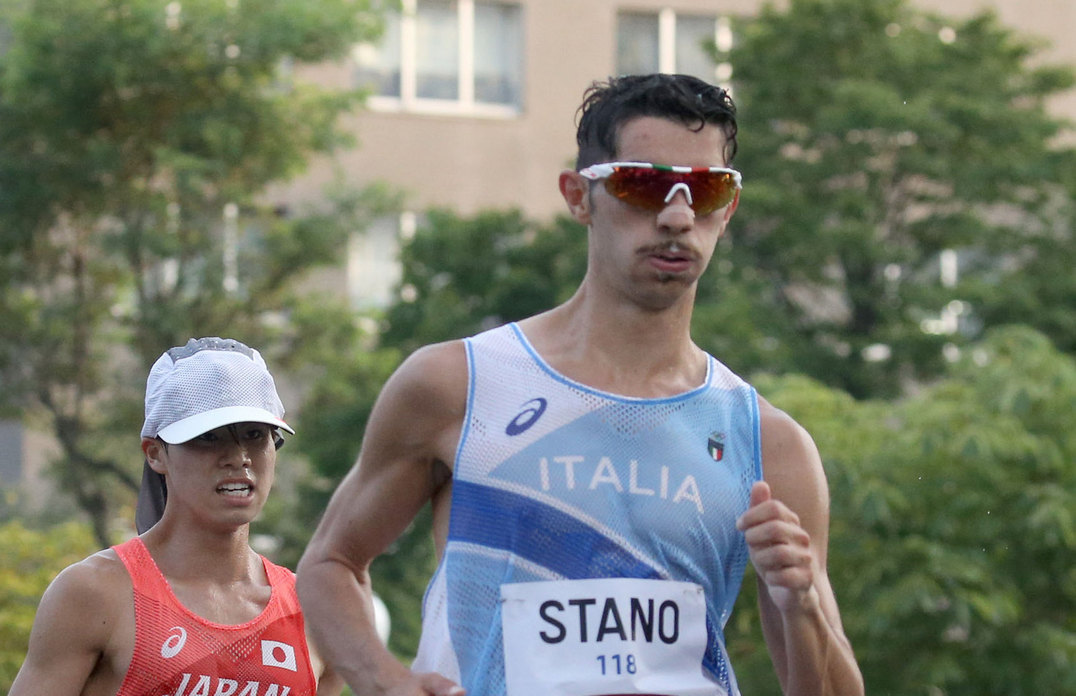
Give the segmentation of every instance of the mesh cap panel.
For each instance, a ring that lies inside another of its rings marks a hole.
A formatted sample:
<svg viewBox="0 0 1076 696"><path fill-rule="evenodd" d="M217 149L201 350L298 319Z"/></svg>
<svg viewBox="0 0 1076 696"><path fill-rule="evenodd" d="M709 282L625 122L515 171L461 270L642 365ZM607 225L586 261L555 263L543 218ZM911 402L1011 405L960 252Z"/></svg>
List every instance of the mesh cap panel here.
<svg viewBox="0 0 1076 696"><path fill-rule="evenodd" d="M283 419L284 408L277 393L274 380L259 352L236 340L213 338L192 339L184 346L171 349L160 357L152 368L147 381L145 420L141 433L142 437L158 437L171 444L182 443L215 428L239 422L262 422L294 432Z"/></svg>

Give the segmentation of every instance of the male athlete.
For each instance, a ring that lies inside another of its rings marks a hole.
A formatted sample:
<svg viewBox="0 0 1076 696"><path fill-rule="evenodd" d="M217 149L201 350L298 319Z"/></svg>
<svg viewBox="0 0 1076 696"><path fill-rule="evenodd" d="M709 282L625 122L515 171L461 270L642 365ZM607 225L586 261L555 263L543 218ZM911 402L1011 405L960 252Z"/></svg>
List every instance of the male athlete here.
<svg viewBox="0 0 1076 696"><path fill-rule="evenodd" d="M411 355L388 381L370 418L358 464L338 488L299 566L299 593L316 642L359 696L452 696L463 688L471 696L586 696L626 694L733 696L740 693L722 636L749 558L757 569L763 632L785 694L862 695L862 683L826 573L828 494L818 451L805 430L691 340L690 325L697 284L738 204L741 177L728 166L736 150L735 108L725 91L686 75L644 75L617 78L588 89L579 117L577 167L560 173L559 186L570 213L588 229L588 266L576 294L548 312L462 340L428 346ZM397 538L426 503L432 500L439 565L426 594L418 656L409 670L378 643L371 606L369 564Z"/></svg>

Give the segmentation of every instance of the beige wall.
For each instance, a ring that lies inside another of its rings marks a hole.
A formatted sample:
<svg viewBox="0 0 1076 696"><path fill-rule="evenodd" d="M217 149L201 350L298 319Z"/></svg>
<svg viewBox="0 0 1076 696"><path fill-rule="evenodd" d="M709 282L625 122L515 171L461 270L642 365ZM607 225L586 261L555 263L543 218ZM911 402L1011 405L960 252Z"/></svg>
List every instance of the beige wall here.
<svg viewBox="0 0 1076 696"><path fill-rule="evenodd" d="M749 13L760 4L754 0L682 0L678 2L647 0L524 0L525 54L525 101L522 115L509 119L366 112L353 115L349 123L360 139L359 147L336 158L350 182L360 185L380 178L406 191L411 207L446 206L466 214L487 208L519 207L527 214L543 220L564 209L556 185L558 171L570 163L574 155L574 112L589 81L609 75L615 67L615 20L617 8L652 9L670 7L681 13ZM1041 36L1054 43L1048 59L1076 64L1076 0L916 0L918 5L937 14L958 16L994 6L1002 19L1022 33ZM331 177L332 168L322 160L303 179L274 193L287 201L311 200ZM320 80L347 84L347 67L319 69ZM1054 103L1057 110L1076 119L1076 91Z"/></svg>
<svg viewBox="0 0 1076 696"><path fill-rule="evenodd" d="M359 148L336 157L340 165L356 185L378 177L405 189L416 210L430 205L450 207L465 214L488 208L521 207L527 214L544 219L564 208L557 189L557 173L574 159L574 114L588 83L613 73L615 58L615 18L618 7L647 8L672 7L680 12L701 14L741 11L757 4L740 0L685 0L675 3L638 0L629 4L610 0L523 0L526 49L524 113L512 119L453 117L365 111L350 120L361 141ZM279 191L286 200L307 200L332 177L331 168L322 162L297 184ZM346 68L340 68L331 79L346 82ZM318 76L325 80L330 71L322 70Z"/></svg>

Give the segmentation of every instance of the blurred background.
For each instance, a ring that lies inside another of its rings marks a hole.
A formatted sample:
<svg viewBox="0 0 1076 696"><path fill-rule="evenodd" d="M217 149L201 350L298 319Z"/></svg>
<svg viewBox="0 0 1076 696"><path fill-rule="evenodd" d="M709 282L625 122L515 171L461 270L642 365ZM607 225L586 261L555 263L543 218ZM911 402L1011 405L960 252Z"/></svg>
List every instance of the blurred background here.
<svg viewBox="0 0 1076 696"><path fill-rule="evenodd" d="M1070 0L631 0L183 0L0 0L0 692L5 694L22 660L37 603L48 582L66 565L134 534L133 508L141 467L138 435L146 373L161 351L200 335L232 336L260 349L276 375L296 434L281 451L276 489L255 530L258 550L293 569L332 490L357 457L367 415L385 378L418 345L463 336L549 308L572 294L585 268L585 231L567 218L555 184L558 171L573 164L575 111L588 84L616 73L687 72L729 87L739 107L742 202L699 288L693 338L811 430L822 453L832 495L829 571L870 695L1076 694L1076 49L1076 4ZM406 662L417 645L421 596L435 563L425 516L372 569L391 624L387 644ZM780 694L762 639L750 570L726 637L744 694Z"/></svg>

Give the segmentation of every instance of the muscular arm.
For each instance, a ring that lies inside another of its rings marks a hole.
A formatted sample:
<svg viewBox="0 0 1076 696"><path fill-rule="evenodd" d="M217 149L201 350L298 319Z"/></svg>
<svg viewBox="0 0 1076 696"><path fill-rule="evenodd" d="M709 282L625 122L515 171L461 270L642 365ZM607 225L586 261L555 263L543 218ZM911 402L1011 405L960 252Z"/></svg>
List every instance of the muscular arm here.
<svg viewBox="0 0 1076 696"><path fill-rule="evenodd" d="M316 676L317 684L316 696L338 696L343 692L344 681L340 675L329 665L324 661L309 635L306 641L312 669Z"/></svg>
<svg viewBox="0 0 1076 696"><path fill-rule="evenodd" d="M438 694L444 696L457 686L440 675L414 675L388 652L376 635L369 570L370 563L406 529L421 508L447 483L466 403L467 369L463 343L455 342L426 347L410 357L387 382L370 416L358 463L339 485L299 565L297 586L307 625L324 659L341 675L358 696Z"/></svg>
<svg viewBox="0 0 1076 696"><path fill-rule="evenodd" d="M133 649L134 634L130 582L119 561L109 552L102 552L67 568L58 575L45 592L38 607L25 659L8 696L77 696L81 694L113 694L119 687L128 667Z"/></svg>
<svg viewBox="0 0 1076 696"><path fill-rule="evenodd" d="M765 638L783 691L787 696L815 695L851 696L864 693L863 682L850 645L844 633L836 601L826 570L828 542L829 506L828 490L817 447L804 429L784 413L760 399L764 482L754 484L750 507L740 520L740 529L744 529L758 580L760 611Z"/></svg>

